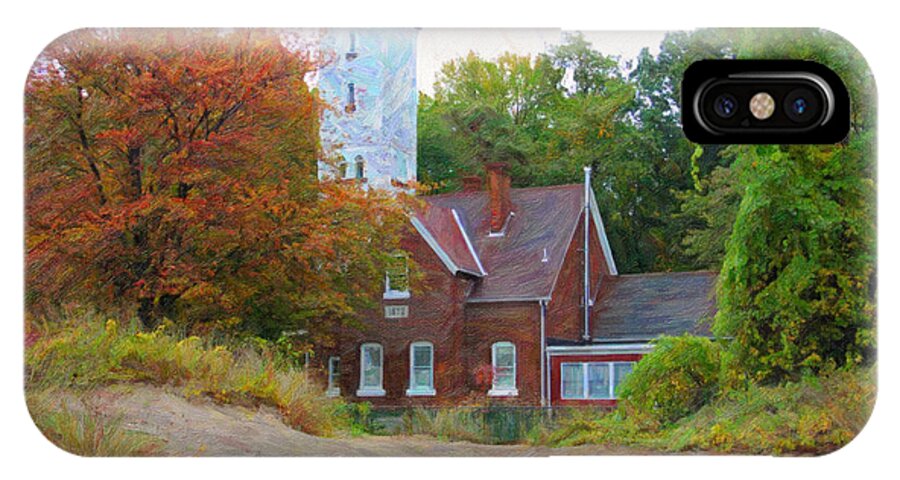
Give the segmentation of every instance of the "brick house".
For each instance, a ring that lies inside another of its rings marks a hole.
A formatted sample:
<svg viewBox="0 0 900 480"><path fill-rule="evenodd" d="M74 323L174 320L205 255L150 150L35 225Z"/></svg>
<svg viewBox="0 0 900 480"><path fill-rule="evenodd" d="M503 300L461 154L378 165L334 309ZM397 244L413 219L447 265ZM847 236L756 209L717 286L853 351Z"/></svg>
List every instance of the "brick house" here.
<svg viewBox="0 0 900 480"><path fill-rule="evenodd" d="M710 335L708 321L715 312L714 272L663 273L619 275L586 169L584 184L513 189L501 163L489 164L486 189L479 178L467 178L462 192L422 197L425 206L410 219L415 231L401 245L422 274L411 285L402 266L387 274L380 309L363 315L363 327L342 331L336 349L320 354L331 394L384 406L459 404L469 400L540 406L593 404L614 405L616 385L652 346L650 341L662 334Z"/></svg>

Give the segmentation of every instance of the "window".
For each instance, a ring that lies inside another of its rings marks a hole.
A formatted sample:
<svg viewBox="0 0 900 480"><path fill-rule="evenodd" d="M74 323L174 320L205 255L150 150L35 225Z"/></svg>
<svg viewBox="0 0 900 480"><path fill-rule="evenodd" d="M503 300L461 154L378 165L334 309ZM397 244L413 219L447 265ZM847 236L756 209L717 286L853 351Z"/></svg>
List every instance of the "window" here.
<svg viewBox="0 0 900 480"><path fill-rule="evenodd" d="M342 162L339 166L339 178L342 179L347 178L347 176L349 172L349 166L348 162Z"/></svg>
<svg viewBox="0 0 900 480"><path fill-rule="evenodd" d="M348 61L357 58L358 54L356 50L356 33L350 33L350 44L348 52L345 55L345 57Z"/></svg>
<svg viewBox="0 0 900 480"><path fill-rule="evenodd" d="M583 364L577 363L563 363L562 368L561 380L562 386L562 398L566 399L571 398L581 398L584 390L584 385Z"/></svg>
<svg viewBox="0 0 900 480"><path fill-rule="evenodd" d="M383 388L383 350L381 345L376 343L366 343L361 346L360 371L360 386L356 396L384 396L385 392Z"/></svg>
<svg viewBox="0 0 900 480"><path fill-rule="evenodd" d="M409 298L409 286L408 257L403 253L397 253L392 256L387 269L385 281L385 292L383 297L386 299L404 299Z"/></svg>
<svg viewBox="0 0 900 480"><path fill-rule="evenodd" d="M498 342L493 344L492 349L492 388L487 394L491 396L515 396L519 394L516 387L516 352L514 344L507 342Z"/></svg>
<svg viewBox="0 0 900 480"><path fill-rule="evenodd" d="M326 391L326 395L331 397L340 395L340 357L334 356L328 357L328 387Z"/></svg>
<svg viewBox="0 0 900 480"><path fill-rule="evenodd" d="M428 342L414 342L410 347L410 374L409 387L407 391L407 395L412 396L431 396L435 395L433 379L434 365L434 358L433 345Z"/></svg>
<svg viewBox="0 0 900 480"><path fill-rule="evenodd" d="M409 309L408 305L388 305L384 307L384 314L385 318L393 319L396 318L407 318L409 314Z"/></svg>
<svg viewBox="0 0 900 480"><path fill-rule="evenodd" d="M591 399L608 399L613 398L610 388L610 369L607 364L599 363L586 363L587 373L587 379L586 383L587 389L587 397Z"/></svg>
<svg viewBox="0 0 900 480"><path fill-rule="evenodd" d="M347 113L351 113L356 110L355 89L355 83L348 83L347 88L347 96L345 110Z"/></svg>
<svg viewBox="0 0 900 480"><path fill-rule="evenodd" d="M355 158L355 178L360 180L365 178L365 161L361 155L357 155Z"/></svg>
<svg viewBox="0 0 900 480"><path fill-rule="evenodd" d="M618 396L618 390L619 386L627 375L632 371L634 364L633 362L625 362L621 363L614 363L614 372L613 395L616 399Z"/></svg>
<svg viewBox="0 0 900 480"><path fill-rule="evenodd" d="M583 362L579 363L561 363L561 394L563 399L615 399L618 387L627 375L631 372L634 362Z"/></svg>

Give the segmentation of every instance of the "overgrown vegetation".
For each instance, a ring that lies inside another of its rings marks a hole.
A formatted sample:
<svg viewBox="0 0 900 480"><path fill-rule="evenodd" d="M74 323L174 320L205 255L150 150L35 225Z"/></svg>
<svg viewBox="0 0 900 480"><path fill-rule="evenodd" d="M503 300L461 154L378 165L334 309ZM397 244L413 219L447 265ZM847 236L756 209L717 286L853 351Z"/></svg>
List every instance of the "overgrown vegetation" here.
<svg viewBox="0 0 900 480"><path fill-rule="evenodd" d="M150 333L140 331L136 321L122 325L118 321L87 317L75 319L64 327L30 325L31 342L26 351L26 386L29 398L56 389L83 391L114 382L145 382L176 387L186 397L204 396L221 403L245 405L268 405L277 409L289 426L316 435L332 435L340 428L349 428L353 421L346 408L341 409L339 402L325 397L323 388L289 358L264 340L218 344L195 337L182 337L167 333L165 324Z"/></svg>
<svg viewBox="0 0 900 480"><path fill-rule="evenodd" d="M874 367L870 368L835 371L821 377L807 376L798 381L776 386L761 386L754 384L743 390L734 390L714 400L696 412L673 423L661 423L624 407L604 415L585 412L573 412L559 420L559 427L538 437L535 443L557 446L568 446L594 443L642 447L663 451L711 451L753 454L824 454L846 445L864 426L874 405L875 398Z"/></svg>

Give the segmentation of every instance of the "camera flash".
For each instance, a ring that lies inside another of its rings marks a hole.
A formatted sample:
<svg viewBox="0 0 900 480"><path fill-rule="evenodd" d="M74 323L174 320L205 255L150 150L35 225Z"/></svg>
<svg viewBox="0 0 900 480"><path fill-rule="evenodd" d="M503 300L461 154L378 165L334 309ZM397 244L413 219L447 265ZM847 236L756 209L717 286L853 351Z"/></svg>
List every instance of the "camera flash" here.
<svg viewBox="0 0 900 480"><path fill-rule="evenodd" d="M750 103L750 110L753 116L759 120L765 120L769 118L773 115L775 108L775 103L773 97L769 94L761 91L752 97Z"/></svg>

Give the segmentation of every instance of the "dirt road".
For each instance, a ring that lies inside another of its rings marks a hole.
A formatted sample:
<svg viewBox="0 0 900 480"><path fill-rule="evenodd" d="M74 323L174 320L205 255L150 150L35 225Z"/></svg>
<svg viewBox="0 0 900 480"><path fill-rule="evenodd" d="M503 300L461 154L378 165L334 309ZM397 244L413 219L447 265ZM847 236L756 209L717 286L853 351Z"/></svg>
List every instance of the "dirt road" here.
<svg viewBox="0 0 900 480"><path fill-rule="evenodd" d="M235 406L218 405L206 399L196 399L189 401L174 391L146 385L117 385L100 390L90 396L90 404L104 415L121 419L125 428L150 434L163 440L165 444L158 454L166 456L532 456L590 454L640 454L644 452L595 446L555 449L520 445L508 446L496 446L459 442L446 442L425 436L365 436L357 438L325 438L309 435L290 428L281 421L277 412L267 407L252 409Z"/></svg>

